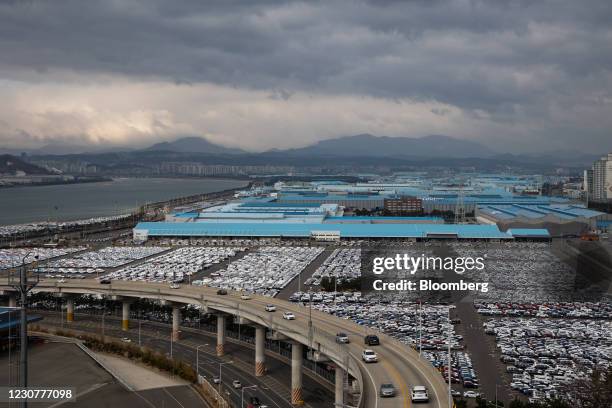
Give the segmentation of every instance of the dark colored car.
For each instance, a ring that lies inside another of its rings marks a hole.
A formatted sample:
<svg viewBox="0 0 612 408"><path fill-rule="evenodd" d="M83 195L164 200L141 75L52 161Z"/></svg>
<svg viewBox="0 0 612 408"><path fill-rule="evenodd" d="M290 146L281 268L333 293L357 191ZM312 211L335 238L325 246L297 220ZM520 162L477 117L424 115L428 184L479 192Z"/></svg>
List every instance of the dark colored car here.
<svg viewBox="0 0 612 408"><path fill-rule="evenodd" d="M377 335L366 335L364 338L364 343L369 346L371 346L380 345L380 341Z"/></svg>
<svg viewBox="0 0 612 408"><path fill-rule="evenodd" d="M223 289L219 289L216 293L218 294L216 295L226 295L228 294L227 290Z"/></svg>
<svg viewBox="0 0 612 408"><path fill-rule="evenodd" d="M101 279L99 283L102 284L111 284L111 280L109 279Z"/></svg>

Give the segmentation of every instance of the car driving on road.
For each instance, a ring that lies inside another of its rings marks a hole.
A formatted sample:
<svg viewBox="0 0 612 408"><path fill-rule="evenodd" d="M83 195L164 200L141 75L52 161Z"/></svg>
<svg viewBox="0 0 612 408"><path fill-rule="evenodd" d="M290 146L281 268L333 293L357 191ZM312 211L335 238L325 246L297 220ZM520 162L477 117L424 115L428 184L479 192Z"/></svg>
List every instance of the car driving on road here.
<svg viewBox="0 0 612 408"><path fill-rule="evenodd" d="M336 343L345 344L351 343L350 342L350 341L347 334L343 333L337 333L336 336L335 341L336 339Z"/></svg>
<svg viewBox="0 0 612 408"><path fill-rule="evenodd" d="M364 343L369 346L380 345L380 341L377 335L366 335L364 338Z"/></svg>
<svg viewBox="0 0 612 408"><path fill-rule="evenodd" d="M284 312L283 315L283 319L288 320L295 320L295 315L291 312Z"/></svg>
<svg viewBox="0 0 612 408"><path fill-rule="evenodd" d="M365 349L362 353L362 358L365 363L376 363L378 360L377 355L374 351L369 349Z"/></svg>
<svg viewBox="0 0 612 408"><path fill-rule="evenodd" d="M417 402L428 402L429 398L428 394L427 387L421 385L417 385L412 387L411 394L411 401L416 403Z"/></svg>
<svg viewBox="0 0 612 408"><path fill-rule="evenodd" d="M394 397L396 394L396 390L393 384L391 383L382 383L380 387L380 396L384 398L385 397Z"/></svg>

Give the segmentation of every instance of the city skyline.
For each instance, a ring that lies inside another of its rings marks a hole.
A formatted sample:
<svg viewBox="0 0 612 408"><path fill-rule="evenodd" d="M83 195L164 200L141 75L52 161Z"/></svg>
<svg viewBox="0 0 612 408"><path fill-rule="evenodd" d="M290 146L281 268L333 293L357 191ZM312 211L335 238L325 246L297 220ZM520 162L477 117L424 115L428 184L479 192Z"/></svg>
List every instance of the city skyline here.
<svg viewBox="0 0 612 408"><path fill-rule="evenodd" d="M75 1L8 3L0 4L0 52L7 57L0 64L0 139L2 147L26 149L52 144L131 148L194 135L221 145L253 151L302 147L322 140L365 133L381 136L419 137L437 134L478 142L498 152L522 153L567 150L599 154L612 150L612 40L612 9L606 1L590 1L587 6L568 1L495 3L475 1L395 2L315 2L271 1L253 5L249 2L93 2L86 10Z"/></svg>

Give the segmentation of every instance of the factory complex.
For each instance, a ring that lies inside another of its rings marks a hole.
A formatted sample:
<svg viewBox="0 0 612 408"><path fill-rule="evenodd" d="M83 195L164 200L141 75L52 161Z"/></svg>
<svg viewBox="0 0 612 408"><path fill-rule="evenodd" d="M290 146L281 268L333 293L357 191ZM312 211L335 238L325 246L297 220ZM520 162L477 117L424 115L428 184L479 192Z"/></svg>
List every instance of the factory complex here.
<svg viewBox="0 0 612 408"><path fill-rule="evenodd" d="M594 228L604 220L606 214L586 208L565 198L533 194L533 179L481 177L466 183L435 183L430 180L406 180L391 182L347 183L336 181L299 182L295 183L278 182L273 186L259 187L237 193L235 201L194 206L169 213L162 222L141 222L134 229L134 239L140 241L155 237L176 237L307 238L322 241L336 241L342 239L409 239L416 240L441 239L513 240L520 239L546 240L561 234L578 233Z"/></svg>

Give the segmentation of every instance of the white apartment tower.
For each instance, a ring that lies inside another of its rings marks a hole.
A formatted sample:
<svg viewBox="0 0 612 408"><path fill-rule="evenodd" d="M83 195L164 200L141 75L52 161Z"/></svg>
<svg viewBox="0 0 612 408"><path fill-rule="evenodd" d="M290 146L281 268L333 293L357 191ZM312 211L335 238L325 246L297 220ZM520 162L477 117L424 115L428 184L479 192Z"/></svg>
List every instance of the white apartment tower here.
<svg viewBox="0 0 612 408"><path fill-rule="evenodd" d="M612 199L612 153L609 154L594 162L592 169L592 191L589 191L589 199L595 202L605 202Z"/></svg>

